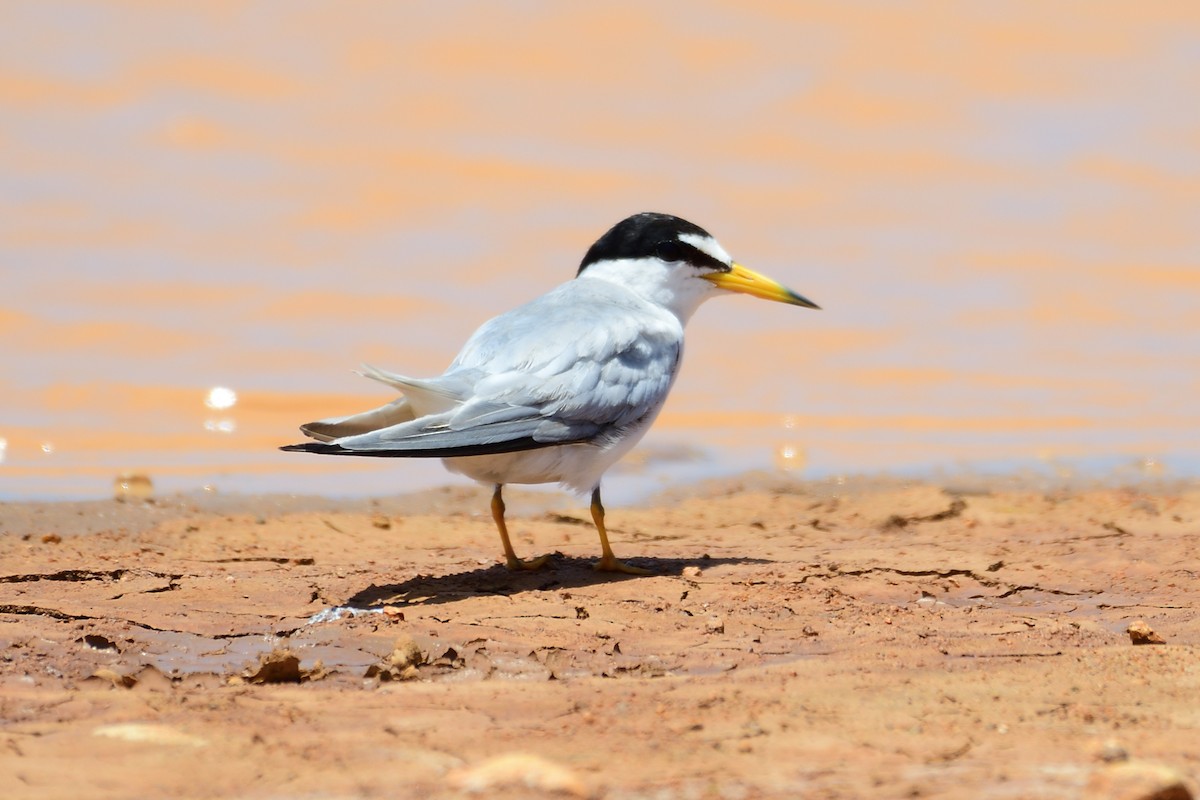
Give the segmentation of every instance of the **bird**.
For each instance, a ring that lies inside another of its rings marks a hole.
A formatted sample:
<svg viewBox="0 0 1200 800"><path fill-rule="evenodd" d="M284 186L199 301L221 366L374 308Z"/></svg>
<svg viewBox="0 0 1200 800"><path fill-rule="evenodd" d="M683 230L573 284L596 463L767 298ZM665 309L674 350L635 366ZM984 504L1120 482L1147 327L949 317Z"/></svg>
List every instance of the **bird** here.
<svg viewBox="0 0 1200 800"><path fill-rule="evenodd" d="M555 483L591 499L590 510L602 547L596 570L641 575L650 571L617 560L608 538L600 487L602 475L643 437L662 409L680 369L686 324L704 300L730 292L817 310L819 306L781 284L734 261L712 235L699 226L671 214L647 212L628 216L606 232L586 251L574 278L533 300L489 320L476 330L443 374L432 378L411 378L364 364L359 374L397 389L402 396L383 406L357 414L306 423L299 430L313 441L285 446L281 450L346 456L440 458L446 468L492 487L491 513L500 537L507 569L515 571L542 568L549 555L526 560L517 557L508 534L502 490L505 485Z"/></svg>

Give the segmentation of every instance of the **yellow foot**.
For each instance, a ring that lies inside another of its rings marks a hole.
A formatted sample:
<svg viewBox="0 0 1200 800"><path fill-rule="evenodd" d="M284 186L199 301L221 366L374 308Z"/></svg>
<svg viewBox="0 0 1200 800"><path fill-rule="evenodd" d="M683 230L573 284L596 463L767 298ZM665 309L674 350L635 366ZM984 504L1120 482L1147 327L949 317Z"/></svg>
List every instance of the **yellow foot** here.
<svg viewBox="0 0 1200 800"><path fill-rule="evenodd" d="M596 571L615 572L632 575L652 575L652 571L638 567L628 565L613 557L603 557L595 563L594 568Z"/></svg>
<svg viewBox="0 0 1200 800"><path fill-rule="evenodd" d="M526 560L518 558L514 556L506 558L506 567L511 571L531 571L539 569L545 565L549 558L549 553L533 559Z"/></svg>

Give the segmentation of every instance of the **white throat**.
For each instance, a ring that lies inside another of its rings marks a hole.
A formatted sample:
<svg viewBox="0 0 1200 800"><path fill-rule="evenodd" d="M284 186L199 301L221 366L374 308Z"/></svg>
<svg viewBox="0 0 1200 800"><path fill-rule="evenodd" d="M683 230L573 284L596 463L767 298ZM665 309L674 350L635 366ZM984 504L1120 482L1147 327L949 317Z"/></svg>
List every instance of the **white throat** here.
<svg viewBox="0 0 1200 800"><path fill-rule="evenodd" d="M599 261L589 265L575 280L603 280L618 284L642 298L674 314L685 325L701 303L721 291L715 285L701 278L696 268L680 263L668 263L656 258L640 258Z"/></svg>

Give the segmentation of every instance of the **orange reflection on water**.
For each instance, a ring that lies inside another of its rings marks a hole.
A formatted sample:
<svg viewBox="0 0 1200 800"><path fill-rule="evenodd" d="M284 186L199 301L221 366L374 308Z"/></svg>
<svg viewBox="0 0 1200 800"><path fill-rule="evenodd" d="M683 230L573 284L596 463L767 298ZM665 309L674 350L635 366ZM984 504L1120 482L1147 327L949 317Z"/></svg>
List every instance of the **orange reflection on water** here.
<svg viewBox="0 0 1200 800"><path fill-rule="evenodd" d="M825 306L818 314L730 299L710 304L692 322L684 371L650 443L682 438L724 460L750 442L761 464L806 458L809 471L891 468L910 460L975 459L1057 453L1195 456L1200 388L1200 226L1200 113L1180 99L1200 96L1200 68L1189 32L1200 28L1197 3L1077 8L1048 5L790 3L538 5L535 12L489 3L294 7L281 17L244 3L14 5L7 27L23 32L0 56L0 172L10 190L0 201L0 335L6 339L0 393L5 478L26 470L100 470L145 464L159 472L352 469L275 453L305 420L367 409L393 396L349 373L361 361L416 376L437 374L481 321L570 278L592 240L624 215L649 208L682 214L711 229L731 253ZM237 405L206 410L202 396L215 385L237 389Z"/></svg>

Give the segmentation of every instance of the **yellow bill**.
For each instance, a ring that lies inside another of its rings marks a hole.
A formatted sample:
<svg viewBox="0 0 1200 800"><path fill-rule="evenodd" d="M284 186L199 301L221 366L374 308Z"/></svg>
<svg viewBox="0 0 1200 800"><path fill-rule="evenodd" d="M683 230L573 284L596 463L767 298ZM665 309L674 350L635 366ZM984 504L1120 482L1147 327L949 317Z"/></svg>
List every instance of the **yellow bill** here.
<svg viewBox="0 0 1200 800"><path fill-rule="evenodd" d="M774 280L753 271L735 262L730 271L705 274L702 277L722 289L751 295L759 298L816 309L821 308L806 298L788 289Z"/></svg>

